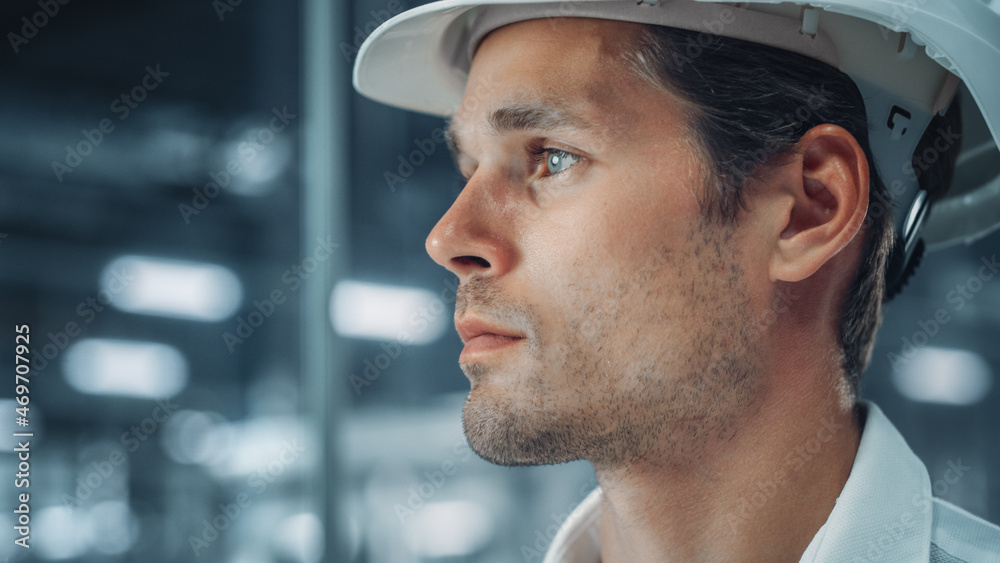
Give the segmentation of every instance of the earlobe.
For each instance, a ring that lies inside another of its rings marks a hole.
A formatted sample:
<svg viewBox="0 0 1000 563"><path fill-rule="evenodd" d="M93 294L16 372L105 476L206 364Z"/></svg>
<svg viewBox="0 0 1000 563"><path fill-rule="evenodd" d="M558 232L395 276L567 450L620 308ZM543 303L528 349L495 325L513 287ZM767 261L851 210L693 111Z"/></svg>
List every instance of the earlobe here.
<svg viewBox="0 0 1000 563"><path fill-rule="evenodd" d="M791 197L791 205L785 207L780 233L773 250L770 266L770 278L795 283L811 276L852 241L860 230L868 207L869 173L866 156L855 138L843 128L830 124L823 124L810 129L790 152L791 158L783 161L781 175L783 191Z"/></svg>

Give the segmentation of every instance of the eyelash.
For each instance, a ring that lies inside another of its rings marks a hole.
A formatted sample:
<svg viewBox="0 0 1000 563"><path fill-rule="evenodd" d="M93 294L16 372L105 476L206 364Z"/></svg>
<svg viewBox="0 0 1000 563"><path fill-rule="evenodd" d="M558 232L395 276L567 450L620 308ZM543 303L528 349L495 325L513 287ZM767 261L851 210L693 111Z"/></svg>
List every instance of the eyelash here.
<svg viewBox="0 0 1000 563"><path fill-rule="evenodd" d="M580 155L561 149L545 145L540 143L536 143L529 146L527 150L532 159L533 165L537 167L538 165L547 166L547 156L552 153L559 153L571 156L577 159L577 162L584 159ZM555 173L548 173L543 175L543 179L562 173L570 168L567 168L563 170Z"/></svg>
<svg viewBox="0 0 1000 563"><path fill-rule="evenodd" d="M547 157L552 153L559 153L574 157L578 163L584 159L582 156L572 152L546 145L542 143L533 143L526 148L533 167L543 166L547 166ZM564 172L570 168L567 168L559 172L544 174L540 179L545 179ZM470 177L458 170L465 184L469 181Z"/></svg>

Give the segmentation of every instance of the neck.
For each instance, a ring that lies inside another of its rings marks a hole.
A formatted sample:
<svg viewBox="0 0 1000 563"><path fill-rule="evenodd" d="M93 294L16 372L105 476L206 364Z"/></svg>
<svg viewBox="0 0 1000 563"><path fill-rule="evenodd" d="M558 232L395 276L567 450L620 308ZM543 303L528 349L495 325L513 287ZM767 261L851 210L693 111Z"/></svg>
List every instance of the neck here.
<svg viewBox="0 0 1000 563"><path fill-rule="evenodd" d="M816 385L808 370L771 380L783 382L764 393L739 423L739 432L725 443L715 443L699 449L699 459L681 465L650 457L623 467L595 467L604 495L601 520L602 563L734 560L797 561L829 515L851 471L861 436L853 405L843 399L842 387L836 383L839 374L830 373L826 385Z"/></svg>

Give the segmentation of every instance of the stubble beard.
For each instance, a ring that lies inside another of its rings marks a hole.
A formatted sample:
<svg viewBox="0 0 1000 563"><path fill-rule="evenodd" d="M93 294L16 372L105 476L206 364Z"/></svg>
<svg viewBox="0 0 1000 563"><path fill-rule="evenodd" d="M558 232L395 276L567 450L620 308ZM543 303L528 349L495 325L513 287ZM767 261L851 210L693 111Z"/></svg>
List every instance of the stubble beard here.
<svg viewBox="0 0 1000 563"><path fill-rule="evenodd" d="M752 405L757 394L757 341L747 303L745 284L735 256L726 246L728 238L702 225L691 233L695 260L658 249L650 261L624 274L609 291L597 290L567 319L563 342L539 343L529 330L527 369L513 374L510 366L467 363L460 366L474 384L463 410L463 427L472 449L488 462L508 466L553 464L587 458L597 467L619 467L642 461L680 465L698 464L710 444L729 441L738 429L738 420ZM494 288L489 278L459 289L458 311L473 303L536 330L539 324L528 308L516 306ZM701 281L681 290L661 287L663 269L697 268ZM674 302L685 302L685 313L659 311L641 304L654 302L663 291L674 291ZM551 384L557 372L573 385L556 389ZM651 330L663 332L659 344L642 337ZM501 378L517 388L492 383Z"/></svg>

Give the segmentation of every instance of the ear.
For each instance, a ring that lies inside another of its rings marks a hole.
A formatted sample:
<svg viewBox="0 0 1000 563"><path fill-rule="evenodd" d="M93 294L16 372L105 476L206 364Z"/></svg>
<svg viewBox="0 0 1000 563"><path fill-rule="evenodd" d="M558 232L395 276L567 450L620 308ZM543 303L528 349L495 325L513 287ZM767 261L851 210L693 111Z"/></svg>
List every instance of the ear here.
<svg viewBox="0 0 1000 563"><path fill-rule="evenodd" d="M782 206L775 227L780 233L773 248L769 268L771 279L792 282L800 281L812 275L850 243L859 231L868 208L869 172L866 156L855 138L843 128L832 124L822 124L807 131L782 162L780 171L773 179L780 183L778 188L787 204Z"/></svg>

